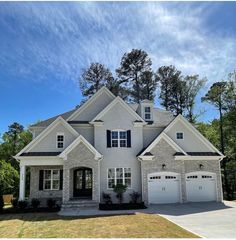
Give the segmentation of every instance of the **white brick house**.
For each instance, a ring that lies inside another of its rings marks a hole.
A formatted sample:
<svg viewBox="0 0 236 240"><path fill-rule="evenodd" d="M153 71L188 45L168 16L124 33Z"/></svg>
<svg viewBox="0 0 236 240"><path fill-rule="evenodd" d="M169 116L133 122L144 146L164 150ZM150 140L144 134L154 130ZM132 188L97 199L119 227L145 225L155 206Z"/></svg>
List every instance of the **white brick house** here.
<svg viewBox="0 0 236 240"><path fill-rule="evenodd" d="M114 185L118 183L126 184L128 188L124 200L128 202L133 191L141 193L142 199L146 204L155 203L167 203L197 201L222 201L222 190L220 170L220 161L224 156L206 139L181 115L175 117L169 112L154 107L152 102L146 100L138 104L128 104L119 97L115 97L107 88L103 87L83 105L71 111L38 123L29 127L35 139L14 157L20 161L20 199L25 199L25 175L26 167L30 167L31 174L30 183L30 198L38 198L42 199L56 198L65 204L78 199L92 200L96 203L102 202L102 192L110 193L116 202L115 196L112 190Z"/></svg>

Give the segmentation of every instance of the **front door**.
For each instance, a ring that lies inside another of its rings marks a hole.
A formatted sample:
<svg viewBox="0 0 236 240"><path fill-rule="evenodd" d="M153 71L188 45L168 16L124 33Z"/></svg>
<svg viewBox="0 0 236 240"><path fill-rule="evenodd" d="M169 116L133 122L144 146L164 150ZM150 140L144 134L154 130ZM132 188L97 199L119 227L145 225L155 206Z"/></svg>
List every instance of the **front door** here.
<svg viewBox="0 0 236 240"><path fill-rule="evenodd" d="M88 168L81 168L74 170L74 197L80 197L91 198L92 196L92 169Z"/></svg>

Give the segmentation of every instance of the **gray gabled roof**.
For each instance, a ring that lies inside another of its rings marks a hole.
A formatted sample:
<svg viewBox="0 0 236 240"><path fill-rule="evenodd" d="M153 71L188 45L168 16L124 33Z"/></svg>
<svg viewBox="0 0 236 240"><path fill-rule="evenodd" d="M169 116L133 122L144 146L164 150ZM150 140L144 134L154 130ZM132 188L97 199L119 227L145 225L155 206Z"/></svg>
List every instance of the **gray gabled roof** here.
<svg viewBox="0 0 236 240"><path fill-rule="evenodd" d="M45 120L39 122L30 126L31 127L46 127L48 126L55 120L60 116L65 120L72 114L76 111L76 107L75 109L69 111L58 115Z"/></svg>

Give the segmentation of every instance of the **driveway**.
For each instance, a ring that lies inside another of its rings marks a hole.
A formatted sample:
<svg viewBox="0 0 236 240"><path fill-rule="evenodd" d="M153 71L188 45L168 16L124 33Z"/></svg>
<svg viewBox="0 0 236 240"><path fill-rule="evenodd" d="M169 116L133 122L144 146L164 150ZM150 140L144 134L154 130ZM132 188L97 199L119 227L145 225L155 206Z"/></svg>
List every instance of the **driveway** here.
<svg viewBox="0 0 236 240"><path fill-rule="evenodd" d="M210 202L206 203L193 203L179 204L157 205L150 205L148 209L149 212L156 213L170 220L184 228L195 233L200 236L207 238L236 238L236 202L230 202L226 201L223 203Z"/></svg>

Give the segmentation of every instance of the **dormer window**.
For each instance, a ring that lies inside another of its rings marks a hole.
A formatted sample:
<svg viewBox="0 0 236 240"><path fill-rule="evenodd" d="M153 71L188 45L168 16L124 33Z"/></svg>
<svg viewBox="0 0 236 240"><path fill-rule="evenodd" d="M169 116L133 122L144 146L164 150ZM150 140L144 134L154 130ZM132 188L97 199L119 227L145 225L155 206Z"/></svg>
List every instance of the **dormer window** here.
<svg viewBox="0 0 236 240"><path fill-rule="evenodd" d="M151 107L144 107L145 120L150 121L151 119Z"/></svg>
<svg viewBox="0 0 236 240"><path fill-rule="evenodd" d="M64 148L64 134L62 133L58 133L57 136L57 148L62 149L60 148Z"/></svg>
<svg viewBox="0 0 236 240"><path fill-rule="evenodd" d="M179 140L183 139L184 137L184 136L183 132L177 132L176 135L176 139Z"/></svg>

